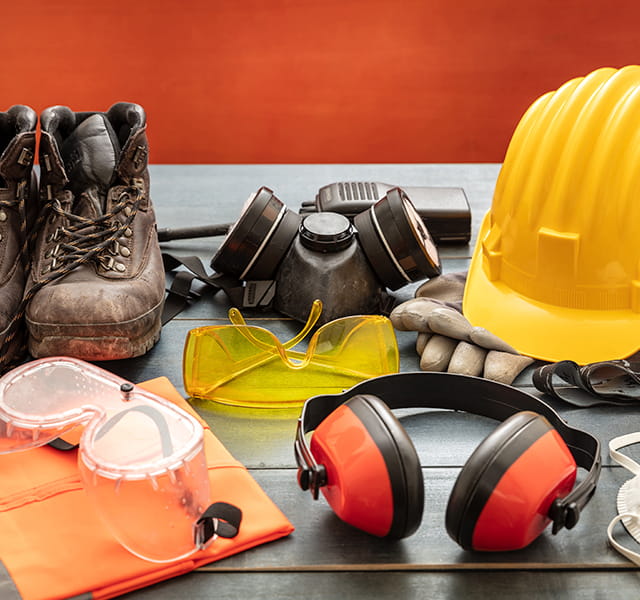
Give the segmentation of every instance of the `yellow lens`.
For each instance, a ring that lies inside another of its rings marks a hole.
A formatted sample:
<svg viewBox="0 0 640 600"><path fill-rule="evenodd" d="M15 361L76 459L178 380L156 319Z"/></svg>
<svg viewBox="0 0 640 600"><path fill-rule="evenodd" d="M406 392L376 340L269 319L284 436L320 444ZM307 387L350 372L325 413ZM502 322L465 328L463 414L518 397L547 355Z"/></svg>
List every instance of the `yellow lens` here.
<svg viewBox="0 0 640 600"><path fill-rule="evenodd" d="M299 406L309 397L317 394L338 393L365 379L399 371L399 359L396 338L390 322L386 317L368 315L341 318L326 324L313 335L305 352L288 349L271 332L259 327L243 325L228 325L197 328L189 332L185 346L183 362L184 386L190 396L236 406L273 408Z"/></svg>

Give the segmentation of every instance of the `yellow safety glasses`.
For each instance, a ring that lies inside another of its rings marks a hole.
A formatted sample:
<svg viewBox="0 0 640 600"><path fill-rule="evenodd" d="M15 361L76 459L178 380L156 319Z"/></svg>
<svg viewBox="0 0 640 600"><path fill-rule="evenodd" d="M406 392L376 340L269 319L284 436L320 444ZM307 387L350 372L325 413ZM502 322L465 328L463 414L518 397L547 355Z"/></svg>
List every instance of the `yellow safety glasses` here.
<svg viewBox="0 0 640 600"><path fill-rule="evenodd" d="M208 326L193 329L187 335L183 358L183 374L185 390L192 397L238 406L268 408L282 408L302 405L307 398L319 394L338 393L365 379L396 372L399 368L399 356L396 338L390 320L380 315L363 315L340 318L323 325L311 337L305 352L293 350L306 337L317 321L322 311L322 303L317 299L313 304L308 320L300 333L285 343L280 342L273 333L261 327L247 325L239 311L233 307L229 312L230 325Z"/></svg>

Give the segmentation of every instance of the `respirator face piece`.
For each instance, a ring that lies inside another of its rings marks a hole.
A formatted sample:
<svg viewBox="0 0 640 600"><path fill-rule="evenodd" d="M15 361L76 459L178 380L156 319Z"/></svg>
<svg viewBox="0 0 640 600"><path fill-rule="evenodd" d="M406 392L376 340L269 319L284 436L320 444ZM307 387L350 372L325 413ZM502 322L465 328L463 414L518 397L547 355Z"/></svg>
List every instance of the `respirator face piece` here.
<svg viewBox="0 0 640 600"><path fill-rule="evenodd" d="M246 203L238 220L230 230L211 262L212 267L218 272L232 275L242 280L263 280L274 279L279 265L297 236L307 250L327 255L336 254L358 241L379 281L386 287L393 290L414 281L440 274L440 262L437 249L430 235L405 192L398 188L393 188L371 208L356 216L354 220L355 230L347 218L336 213L316 213L304 218L288 209L268 188L262 187ZM290 284L299 285L299 280Z"/></svg>
<svg viewBox="0 0 640 600"><path fill-rule="evenodd" d="M298 483L303 490L310 490L315 499L321 492L337 516L350 525L379 537L401 538L411 534L420 526L424 501L424 483L418 455L409 437L392 410L402 408L435 408L469 412L501 421L500 425L482 441L464 465L451 492L446 512L446 527L450 537L466 550L493 551L517 550L528 545L552 522L554 534L563 527L572 528L594 491L600 470L599 442L591 434L569 427L547 404L524 392L493 381L449 373L417 372L382 376L359 384L339 395L316 396L307 400L299 420L294 450L298 467ZM577 467L587 469L587 475L576 485ZM304 435L313 432L309 443Z"/></svg>

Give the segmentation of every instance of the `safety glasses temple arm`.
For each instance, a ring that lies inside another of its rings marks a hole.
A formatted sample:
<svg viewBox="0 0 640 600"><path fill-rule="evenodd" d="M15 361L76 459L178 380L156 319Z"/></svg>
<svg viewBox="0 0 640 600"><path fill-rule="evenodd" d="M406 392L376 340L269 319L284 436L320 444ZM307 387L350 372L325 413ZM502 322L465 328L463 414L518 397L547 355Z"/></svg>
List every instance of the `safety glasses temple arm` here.
<svg viewBox="0 0 640 600"><path fill-rule="evenodd" d="M281 345L285 351L295 346L304 339L316 323L319 318L322 311L322 304L320 300L314 300L308 319L301 331L291 339ZM257 347L267 350L273 351L274 346L265 343L254 336L248 328L240 330L247 339ZM229 320L235 325L241 325L246 326L246 322L237 308L231 308L228 314Z"/></svg>

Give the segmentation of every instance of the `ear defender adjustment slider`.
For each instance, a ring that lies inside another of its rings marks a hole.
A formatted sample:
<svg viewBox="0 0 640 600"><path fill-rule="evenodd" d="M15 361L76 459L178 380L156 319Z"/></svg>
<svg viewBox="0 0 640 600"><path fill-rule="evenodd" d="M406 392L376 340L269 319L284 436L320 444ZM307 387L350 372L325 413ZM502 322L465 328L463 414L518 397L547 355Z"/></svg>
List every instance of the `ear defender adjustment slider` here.
<svg viewBox="0 0 640 600"><path fill-rule="evenodd" d="M319 488L327 484L326 471L324 465L316 465L312 467L299 467L298 472L298 483L301 489L304 491L310 490L314 500L317 500L319 496Z"/></svg>

